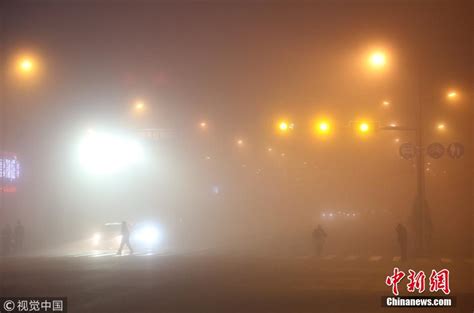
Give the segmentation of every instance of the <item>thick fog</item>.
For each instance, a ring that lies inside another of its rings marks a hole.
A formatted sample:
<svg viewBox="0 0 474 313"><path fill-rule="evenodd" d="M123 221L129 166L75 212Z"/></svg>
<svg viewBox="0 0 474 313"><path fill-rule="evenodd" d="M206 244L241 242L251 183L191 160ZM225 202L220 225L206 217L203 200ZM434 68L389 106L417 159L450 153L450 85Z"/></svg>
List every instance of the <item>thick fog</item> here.
<svg viewBox="0 0 474 313"><path fill-rule="evenodd" d="M147 220L157 221L163 232L163 246L187 249L193 247L261 253L306 254L311 250L311 232L320 223L328 235L326 246L328 253L359 254L394 251L397 246L395 228L399 222L408 226L409 239L414 237L414 209L417 186L416 161L400 158L399 144L416 141L414 131L376 131L364 140L353 132L353 122L368 117L378 126L397 125L423 128L423 144L461 142L466 150L461 159L425 157L425 187L432 233L429 248L432 254L472 255L473 230L472 113L472 21L464 6L447 2L355 5L341 0L324 4L245 3L55 2L16 1L2 4L0 40L4 70L14 66L14 56L24 51L37 57L38 73L32 80L20 83L8 69L2 79L2 150L16 153L22 166L16 193L3 193L0 226L22 220L30 248L47 249L86 241L101 224L125 220L132 224ZM99 129L134 137L144 148L141 163L110 175L96 175L82 169L78 155L81 139L89 129ZM379 47L387 48L390 64L382 74L367 71L365 61L368 52ZM330 138L320 141L310 128L317 116L329 116L335 126ZM275 126L282 117L295 124L290 135L280 136ZM145 115L135 116L130 106L138 97L146 103ZM445 93L454 86L462 96L455 105L447 103ZM138 129L160 129L160 138L150 139ZM423 121L418 121L418 104L423 106ZM446 132L438 132L437 123L446 123ZM384 100L391 101L388 108L381 105Z"/></svg>

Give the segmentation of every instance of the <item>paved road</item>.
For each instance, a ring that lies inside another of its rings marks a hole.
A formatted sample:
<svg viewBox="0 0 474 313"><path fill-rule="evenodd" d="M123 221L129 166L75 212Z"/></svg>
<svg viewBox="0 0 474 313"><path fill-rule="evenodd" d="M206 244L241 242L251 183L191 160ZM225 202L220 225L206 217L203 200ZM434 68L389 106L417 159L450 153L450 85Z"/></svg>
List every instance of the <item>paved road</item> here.
<svg viewBox="0 0 474 313"><path fill-rule="evenodd" d="M69 312L138 312L291 312L410 312L410 309L385 309L381 307L381 295L390 295L390 288L384 285L385 277L397 266L406 271L410 268L429 272L433 269L447 268L451 270L451 288L458 301L456 309L440 309L439 312L473 312L473 264L471 259L415 259L404 265L397 258L377 256L329 256L319 259L310 256L288 257L212 254L204 250L184 253L144 253L134 256L116 256L110 252L102 251L53 257L11 258L0 259L0 293L4 296L68 296ZM431 309L416 309L428 312L438 312Z"/></svg>

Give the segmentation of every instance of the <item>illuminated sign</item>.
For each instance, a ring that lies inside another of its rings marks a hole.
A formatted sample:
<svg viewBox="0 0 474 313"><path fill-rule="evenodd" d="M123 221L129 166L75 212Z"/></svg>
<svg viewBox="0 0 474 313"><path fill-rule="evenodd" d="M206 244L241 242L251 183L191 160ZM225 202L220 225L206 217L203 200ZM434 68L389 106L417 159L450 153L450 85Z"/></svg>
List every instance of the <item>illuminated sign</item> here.
<svg viewBox="0 0 474 313"><path fill-rule="evenodd" d="M0 191L5 192L16 192L16 182L20 176L20 164L18 160L16 155L12 153L4 153L0 155L0 180L1 182L0 187Z"/></svg>

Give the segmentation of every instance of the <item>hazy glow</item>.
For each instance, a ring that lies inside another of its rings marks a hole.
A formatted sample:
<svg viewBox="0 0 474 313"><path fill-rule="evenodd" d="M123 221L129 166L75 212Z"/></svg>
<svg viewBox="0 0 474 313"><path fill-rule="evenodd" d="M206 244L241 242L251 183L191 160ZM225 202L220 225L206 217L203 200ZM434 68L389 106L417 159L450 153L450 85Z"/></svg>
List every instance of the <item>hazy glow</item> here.
<svg viewBox="0 0 474 313"><path fill-rule="evenodd" d="M203 121L199 124L199 125L201 129L206 129L207 127L207 123Z"/></svg>
<svg viewBox="0 0 474 313"><path fill-rule="evenodd" d="M289 126L287 122L283 121L281 122L280 122L278 126L281 131L286 132L289 128Z"/></svg>
<svg viewBox="0 0 474 313"><path fill-rule="evenodd" d="M331 131L331 124L328 120L324 119L320 120L315 123L315 129L318 134L322 135L326 135L330 133Z"/></svg>
<svg viewBox="0 0 474 313"><path fill-rule="evenodd" d="M390 104L390 102L386 100L385 101L384 100L382 104L384 107L388 107Z"/></svg>
<svg viewBox="0 0 474 313"><path fill-rule="evenodd" d="M95 247L96 246L100 243L101 239L101 234L99 233L95 233L92 238L92 243Z"/></svg>
<svg viewBox="0 0 474 313"><path fill-rule="evenodd" d="M83 169L91 174L95 175L108 174L116 172L139 162L143 160L144 154L143 149L139 143L129 138L117 135L89 130L79 144L79 161Z"/></svg>
<svg viewBox="0 0 474 313"><path fill-rule="evenodd" d="M386 56L383 52L377 51L378 52L374 52L370 57L369 61L372 66L376 68L380 68L385 66L386 62Z"/></svg>
<svg viewBox="0 0 474 313"><path fill-rule="evenodd" d="M20 75L25 76L25 77L33 75L36 71L36 63L35 61L32 57L28 56L22 56L17 59L16 64L17 73Z"/></svg>
<svg viewBox="0 0 474 313"><path fill-rule="evenodd" d="M146 245L152 245L158 242L160 238L160 233L157 227L151 225L147 225L142 227L137 230L136 231L134 235L135 239Z"/></svg>
<svg viewBox="0 0 474 313"><path fill-rule="evenodd" d="M135 111L140 112L144 110L145 108L145 103L141 100L136 100L134 104L134 107Z"/></svg>
<svg viewBox="0 0 474 313"><path fill-rule="evenodd" d="M242 139L238 139L236 142L238 146L243 146L244 142Z"/></svg>
<svg viewBox="0 0 474 313"><path fill-rule="evenodd" d="M446 125L444 123L440 123L437 125L437 129L440 131L444 131L446 129Z"/></svg>
<svg viewBox="0 0 474 313"><path fill-rule="evenodd" d="M29 72L33 70L33 64L32 60L28 59L23 59L19 64L20 69L24 72Z"/></svg>
<svg viewBox="0 0 474 313"><path fill-rule="evenodd" d="M457 98L458 96L457 92L453 90L449 91L447 94L447 98L452 100Z"/></svg>
<svg viewBox="0 0 474 313"><path fill-rule="evenodd" d="M277 131L281 134L285 134L289 133L289 131L294 129L294 124L284 119L280 120L279 120L276 125Z"/></svg>
<svg viewBox="0 0 474 313"><path fill-rule="evenodd" d="M359 124L358 128L361 133L368 133L370 130L370 125L367 123L365 122L363 122Z"/></svg>

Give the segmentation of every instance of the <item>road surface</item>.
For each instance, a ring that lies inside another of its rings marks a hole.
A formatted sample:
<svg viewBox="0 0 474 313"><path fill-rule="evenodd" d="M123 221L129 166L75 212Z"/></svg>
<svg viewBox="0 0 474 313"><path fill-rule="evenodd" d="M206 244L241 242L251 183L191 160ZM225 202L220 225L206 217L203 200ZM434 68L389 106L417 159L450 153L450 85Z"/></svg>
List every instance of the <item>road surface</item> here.
<svg viewBox="0 0 474 313"><path fill-rule="evenodd" d="M329 256L319 259L310 256L286 257L207 253L202 251L191 253L144 253L132 256L116 256L111 252L85 253L51 257L9 257L0 259L0 292L2 296L64 296L68 298L69 312L98 312L102 313L141 312L284 312L294 313L305 312L409 312L414 309L381 308L381 295L390 296L390 288L384 284L387 275L391 274L395 265L406 271L410 268L429 272L433 269L449 268L451 272L451 288L457 299L457 306L452 309L415 309L416 312L473 312L473 264L471 259L415 259L404 265L397 258L378 256Z"/></svg>

